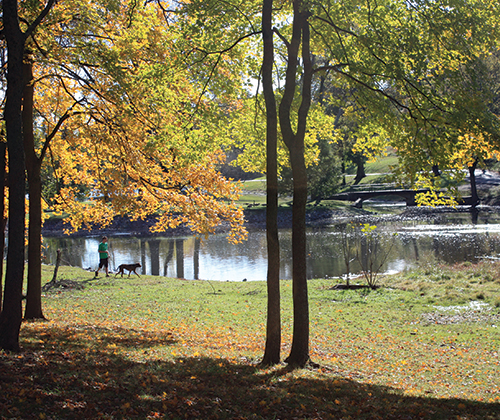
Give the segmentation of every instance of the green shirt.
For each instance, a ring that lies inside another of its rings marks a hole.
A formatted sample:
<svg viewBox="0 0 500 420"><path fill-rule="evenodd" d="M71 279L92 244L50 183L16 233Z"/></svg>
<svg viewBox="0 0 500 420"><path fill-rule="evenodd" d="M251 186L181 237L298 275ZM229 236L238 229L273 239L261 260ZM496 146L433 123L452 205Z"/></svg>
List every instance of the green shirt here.
<svg viewBox="0 0 500 420"><path fill-rule="evenodd" d="M109 258L108 257L108 243L101 242L99 245L98 250L100 258L101 259Z"/></svg>

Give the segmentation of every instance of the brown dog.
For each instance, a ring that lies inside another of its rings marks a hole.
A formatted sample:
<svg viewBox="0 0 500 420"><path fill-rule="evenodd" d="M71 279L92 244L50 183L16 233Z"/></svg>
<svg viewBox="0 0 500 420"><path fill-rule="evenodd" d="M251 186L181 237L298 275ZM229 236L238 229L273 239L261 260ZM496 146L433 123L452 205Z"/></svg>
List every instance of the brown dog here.
<svg viewBox="0 0 500 420"><path fill-rule="evenodd" d="M130 277L130 275L132 272L139 276L140 277L138 273L137 274L136 269L141 267L141 265L140 263L137 263L133 264L122 264L118 267L118 271L115 275L116 278L116 275L121 274L121 278L122 276L123 278L124 270L127 270L129 272L128 277Z"/></svg>

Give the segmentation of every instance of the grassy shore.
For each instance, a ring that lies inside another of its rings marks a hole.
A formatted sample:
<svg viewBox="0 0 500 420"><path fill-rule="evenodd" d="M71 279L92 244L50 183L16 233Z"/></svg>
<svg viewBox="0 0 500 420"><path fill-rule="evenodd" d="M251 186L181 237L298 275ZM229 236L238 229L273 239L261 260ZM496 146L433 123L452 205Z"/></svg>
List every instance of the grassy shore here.
<svg viewBox="0 0 500 420"><path fill-rule="evenodd" d="M290 371L284 364L269 368L258 368L258 363L263 354L265 337L266 285L262 282L232 282L190 281L154 276L93 278L93 274L76 268L60 267L59 279L70 287L53 289L43 295L45 321L23 323L21 333L22 354L0 354L0 418L4 419L185 419L500 419L500 371L499 358L500 336L500 263L485 262L452 267L424 264L417 269L381 279L382 287L376 290L333 290L336 280L313 280L309 281L311 340L311 357L321 368ZM282 281L283 359L288 354L292 338L292 286L290 281ZM52 277L52 267L44 266L44 281Z"/></svg>

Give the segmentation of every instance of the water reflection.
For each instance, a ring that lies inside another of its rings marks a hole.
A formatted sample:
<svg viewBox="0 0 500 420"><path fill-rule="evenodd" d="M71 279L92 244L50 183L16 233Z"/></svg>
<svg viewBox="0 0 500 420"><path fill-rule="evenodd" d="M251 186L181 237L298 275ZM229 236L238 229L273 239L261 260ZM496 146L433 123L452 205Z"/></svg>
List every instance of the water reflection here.
<svg viewBox="0 0 500 420"><path fill-rule="evenodd" d="M247 242L236 245L229 244L223 235L214 235L203 241L194 237L169 238L149 237L110 236L109 247L112 269L123 263L141 262L143 273L190 279L229 280L233 281L252 280L265 280L267 271L266 232L252 232ZM377 231L385 232L390 241L395 240L384 266L383 271L398 271L418 260L429 258L448 263L473 261L479 257L500 254L500 224L497 216L486 215L472 220L461 215L454 215L445 220L439 220L429 223L412 221L406 222L377 223ZM341 232L335 226L318 230L310 229L307 234L308 248L307 277L312 278L338 277L347 274L341 244ZM62 264L94 269L98 266L98 249L99 237L77 238L59 238L45 237L44 241L45 249L45 262L54 263L57 248L62 249ZM280 235L281 253L282 257L280 270L281 278L288 279L292 277L291 252L291 230L281 230ZM357 273L362 269L356 260L350 264L351 273ZM399 234L392 240L394 231Z"/></svg>

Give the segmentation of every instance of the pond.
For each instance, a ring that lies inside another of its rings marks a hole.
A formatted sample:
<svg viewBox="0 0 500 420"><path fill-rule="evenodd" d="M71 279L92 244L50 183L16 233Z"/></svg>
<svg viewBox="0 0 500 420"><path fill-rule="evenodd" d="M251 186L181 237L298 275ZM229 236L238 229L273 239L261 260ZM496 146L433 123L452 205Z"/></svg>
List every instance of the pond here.
<svg viewBox="0 0 500 420"><path fill-rule="evenodd" d="M174 237L137 237L118 235L109 237L110 267L113 271L122 263L142 263L142 273L180 278L228 281L265 280L267 271L266 235L264 231L251 232L247 241L238 245L229 244L224 235L213 235L201 241L194 236ZM400 271L418 261L451 263L476 260L485 257L494 257L500 253L500 215L484 211L471 218L470 212L449 214L425 220L405 220L392 217L381 217L370 223L377 226L378 248L372 254L378 263L384 261L380 271L387 272ZM307 234L307 278L329 278L345 276L347 272L342 244L350 243L351 275L362 271L360 262L368 259L366 237L360 233L349 235L337 225L309 230ZM44 237L44 263L54 264L57 249L61 249L62 264L96 270L98 263L97 248L100 240L99 236L87 237ZM280 274L281 279L290 279L292 275L291 246L291 229L280 230L281 261Z"/></svg>

